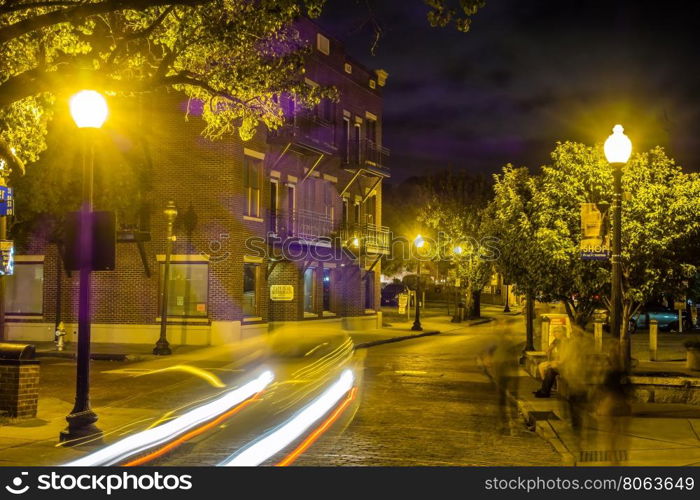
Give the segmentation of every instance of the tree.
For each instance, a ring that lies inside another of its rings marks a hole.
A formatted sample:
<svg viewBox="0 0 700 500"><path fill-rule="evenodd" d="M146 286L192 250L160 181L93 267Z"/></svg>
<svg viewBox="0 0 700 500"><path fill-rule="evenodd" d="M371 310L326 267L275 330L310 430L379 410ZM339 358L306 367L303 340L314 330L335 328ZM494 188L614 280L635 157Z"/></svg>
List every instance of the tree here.
<svg viewBox="0 0 700 500"><path fill-rule="evenodd" d="M465 296L467 316L471 318L480 317L480 294L492 275L493 262L498 256L491 240L485 235L485 209L491 193L491 186L487 179L482 176L473 176L464 172L456 173L449 172L432 180L430 200L421 212L419 219L439 234L431 243L435 248L431 255L438 259L449 259L452 263L457 276L466 292Z"/></svg>
<svg viewBox="0 0 700 500"><path fill-rule="evenodd" d="M299 100L309 105L317 103L324 91L307 85L299 78L307 45L290 23L301 14L318 15L324 0L50 0L38 2L2 0L0 4L0 140L26 163L35 161L46 146L45 135L56 105L67 95L81 88L94 88L109 94L131 95L167 88L183 91L189 98L203 101L204 136L217 138L236 130L244 138L249 138L261 122L271 129L280 126L283 118L279 96L290 92Z"/></svg>
<svg viewBox="0 0 700 500"><path fill-rule="evenodd" d="M539 190L538 177L531 175L526 167L516 168L508 164L499 175L494 175L494 196L487 209L485 220L485 231L496 243L500 257L494 262L494 266L502 275L505 281L513 285L515 292L526 295L526 350L534 350L534 299L536 292L543 287L543 278L548 272L537 237L537 202Z"/></svg>
<svg viewBox="0 0 700 500"><path fill-rule="evenodd" d="M690 256L686 250L700 235L700 201L697 195L700 188L700 176L686 173L667 156L661 147L649 151L633 155L623 171L622 255L623 305L623 325L627 324L636 307L661 293L678 291L697 270L697 257ZM565 142L558 144L552 155L552 164L543 167L537 197L536 237L547 272L543 273L542 290L563 301L572 320L583 326L589 320L596 303L595 295L610 293L610 267L609 262L583 261L580 256L580 203L609 203L612 199L612 169L603 155L602 147Z"/></svg>

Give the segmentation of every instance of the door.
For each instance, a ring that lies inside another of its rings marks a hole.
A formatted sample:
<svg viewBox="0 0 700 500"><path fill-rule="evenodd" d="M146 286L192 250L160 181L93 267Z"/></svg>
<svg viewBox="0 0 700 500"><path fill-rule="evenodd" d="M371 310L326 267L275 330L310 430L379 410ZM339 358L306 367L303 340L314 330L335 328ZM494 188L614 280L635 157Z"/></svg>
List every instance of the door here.
<svg viewBox="0 0 700 500"><path fill-rule="evenodd" d="M323 311L331 311L330 304L331 279L331 269L325 268L323 270Z"/></svg>

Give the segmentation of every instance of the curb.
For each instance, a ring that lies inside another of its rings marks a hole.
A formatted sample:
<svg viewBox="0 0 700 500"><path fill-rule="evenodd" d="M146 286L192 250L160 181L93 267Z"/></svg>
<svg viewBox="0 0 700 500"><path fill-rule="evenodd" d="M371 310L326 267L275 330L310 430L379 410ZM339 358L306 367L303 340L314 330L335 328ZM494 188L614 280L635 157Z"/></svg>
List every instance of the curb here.
<svg viewBox="0 0 700 500"><path fill-rule="evenodd" d="M360 343L355 345L355 349L361 349L384 344L398 342L406 340L436 335L448 332L452 330L440 331L435 330L412 335L410 335L395 337L373 341ZM473 326L487 323L492 321L495 319L490 317L470 322L463 326Z"/></svg>
<svg viewBox="0 0 700 500"><path fill-rule="evenodd" d="M91 360L110 361L140 360L139 356L133 357L129 355L121 353L116 353L112 354L108 353L91 353L90 358ZM36 358L50 358L69 359L73 360L76 359L76 353L71 352L51 351L37 351L35 354Z"/></svg>
<svg viewBox="0 0 700 500"><path fill-rule="evenodd" d="M399 342L405 340L423 337L437 335L441 333L440 331L430 331L418 334L396 337L374 341L366 342L355 345L355 349L369 348L370 347L390 343Z"/></svg>

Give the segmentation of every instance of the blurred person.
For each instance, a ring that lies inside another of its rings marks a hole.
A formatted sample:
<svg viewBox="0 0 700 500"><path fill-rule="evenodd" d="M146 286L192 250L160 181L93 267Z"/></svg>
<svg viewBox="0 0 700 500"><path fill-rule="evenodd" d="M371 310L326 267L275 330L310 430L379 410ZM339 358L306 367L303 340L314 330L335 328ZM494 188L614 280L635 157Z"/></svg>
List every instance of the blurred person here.
<svg viewBox="0 0 700 500"><path fill-rule="evenodd" d="M520 347L507 340L505 334L500 334L497 338L495 343L488 348L482 360L485 367L490 373L498 392L499 420L502 432L511 434L511 424L517 421L517 407L508 403L508 393L517 400L519 384L519 363Z"/></svg>
<svg viewBox="0 0 700 500"><path fill-rule="evenodd" d="M614 363L610 363L609 367L603 375L603 379L594 396L593 406L599 429L604 439L603 448L610 452L611 462L616 466L622 461L627 459L628 440L627 431L630 422L631 408L630 402L629 383L625 372L616 367Z"/></svg>
<svg viewBox="0 0 700 500"><path fill-rule="evenodd" d="M572 325L572 337L561 346L559 371L567 386L568 413L571 420L572 429L579 434L583 426L583 419L588 409L589 395L589 390L594 382L591 369L593 357L595 353L594 343L579 326Z"/></svg>
<svg viewBox="0 0 700 500"><path fill-rule="evenodd" d="M557 326L552 329L552 334L554 338L547 351L548 360L539 364L537 368L539 374L542 379L542 386L533 394L539 398L546 398L550 397L552 389L560 372L561 360L561 355L565 345L568 340L566 336L566 331L565 327Z"/></svg>

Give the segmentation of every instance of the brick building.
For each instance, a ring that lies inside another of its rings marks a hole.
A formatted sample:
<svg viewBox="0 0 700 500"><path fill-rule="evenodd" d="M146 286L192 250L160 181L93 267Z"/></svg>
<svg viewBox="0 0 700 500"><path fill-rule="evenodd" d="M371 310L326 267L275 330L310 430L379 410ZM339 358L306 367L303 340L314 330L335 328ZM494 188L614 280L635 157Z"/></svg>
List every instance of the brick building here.
<svg viewBox="0 0 700 500"><path fill-rule="evenodd" d="M380 298L380 257L389 251L389 231L381 225L381 181L388 176L387 149L382 146L382 91L388 75L381 70L370 71L346 55L341 43L321 33L313 23L302 20L297 27L315 48L307 61L304 77L307 85L336 86L340 101L324 101L314 110L298 109L291 98L283 98L287 125L275 132L259 131L252 140L244 142L234 135L213 143L200 136L203 125L192 106L185 121L186 98L174 92L140 101L138 124L119 129L119 119L110 119L111 132L101 145L97 161L108 166L118 155L141 158L136 168L147 169L151 178L146 194L139 197L140 211L138 222L119 220L115 270L93 273L92 339L96 342L152 343L157 339L160 319L159 299L165 248L166 221L162 211L170 199L178 208L169 280L168 339L173 344L219 344L262 333L279 323L323 321L354 330L381 326ZM77 327L78 278L61 271L58 248L38 236L16 258L15 275L7 280L7 339L51 340L57 317L66 323L70 342Z"/></svg>

